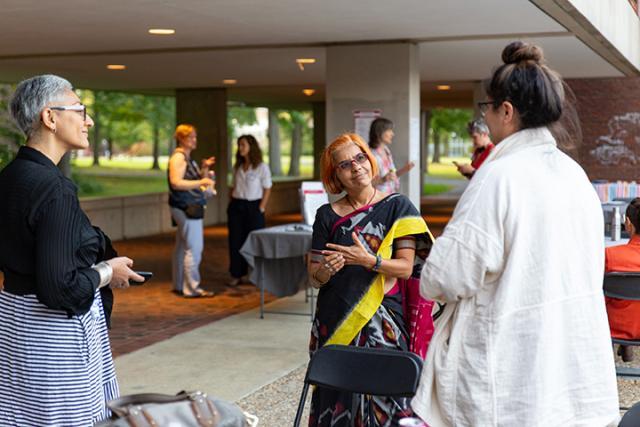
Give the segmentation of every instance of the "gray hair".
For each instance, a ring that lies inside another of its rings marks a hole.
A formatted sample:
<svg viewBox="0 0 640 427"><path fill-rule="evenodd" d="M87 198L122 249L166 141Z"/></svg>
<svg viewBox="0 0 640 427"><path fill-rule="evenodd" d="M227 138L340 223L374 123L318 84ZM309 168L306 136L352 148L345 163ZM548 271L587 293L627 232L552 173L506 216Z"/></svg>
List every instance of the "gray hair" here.
<svg viewBox="0 0 640 427"><path fill-rule="evenodd" d="M9 106L10 113L20 130L29 138L40 127L40 114L44 108L52 103L61 99L67 91L73 90L71 83L65 79L55 75L47 74L49 75L40 75L24 80L18 84Z"/></svg>
<svg viewBox="0 0 640 427"><path fill-rule="evenodd" d="M489 129L483 119L478 119L470 121L467 125L467 130L470 136L474 133L483 134L489 134Z"/></svg>

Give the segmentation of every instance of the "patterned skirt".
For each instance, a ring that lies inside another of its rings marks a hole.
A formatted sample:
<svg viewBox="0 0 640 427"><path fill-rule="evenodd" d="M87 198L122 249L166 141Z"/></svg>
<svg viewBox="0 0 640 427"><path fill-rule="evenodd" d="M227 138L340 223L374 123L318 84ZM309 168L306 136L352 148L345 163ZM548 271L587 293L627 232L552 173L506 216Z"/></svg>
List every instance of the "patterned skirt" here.
<svg viewBox="0 0 640 427"><path fill-rule="evenodd" d="M397 426L399 419L412 415L409 398L397 397L364 396L360 394L336 391L315 387L312 396L311 408L309 422L309 427L388 427ZM370 321L359 333L351 344L361 347L392 349L408 351L408 340L401 313L395 312L391 309L381 305ZM322 325L313 325L312 330L312 343L316 342L313 336L318 334L317 327ZM375 420L373 424L368 423L369 411L373 412Z"/></svg>
<svg viewBox="0 0 640 427"><path fill-rule="evenodd" d="M50 309L40 303L34 295L19 296L0 291L0 426L36 427L49 426L91 426L110 415L106 405L108 400L118 397L119 392L99 290L90 311L82 315L69 318L65 312Z"/></svg>

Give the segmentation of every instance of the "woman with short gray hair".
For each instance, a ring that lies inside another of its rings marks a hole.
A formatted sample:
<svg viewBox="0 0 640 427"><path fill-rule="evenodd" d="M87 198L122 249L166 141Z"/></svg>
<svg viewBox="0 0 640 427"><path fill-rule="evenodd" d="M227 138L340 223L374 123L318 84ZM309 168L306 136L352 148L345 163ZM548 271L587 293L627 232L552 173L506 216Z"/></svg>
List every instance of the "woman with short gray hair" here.
<svg viewBox="0 0 640 427"><path fill-rule="evenodd" d="M94 123L68 81L55 75L42 75L25 80L18 85L10 105L10 111L16 123L27 137L26 144L20 148L15 159L0 172L0 200L4 201L0 214L0 269L4 275L4 290L0 294L0 426L91 426L110 415L105 402L119 395L106 326L113 302L112 288L127 288L130 280L143 281L142 277L131 270L132 259L117 256L108 237L92 225L80 207L75 186L56 166L64 154L73 149L84 149L89 146L88 131Z"/></svg>
<svg viewBox="0 0 640 427"><path fill-rule="evenodd" d="M458 164L455 160L453 163L461 174L470 180L477 170L487 158L493 149L494 145L491 140L489 135L490 131L483 119L471 120L467 125L467 130L471 138L474 150L472 155L470 164Z"/></svg>

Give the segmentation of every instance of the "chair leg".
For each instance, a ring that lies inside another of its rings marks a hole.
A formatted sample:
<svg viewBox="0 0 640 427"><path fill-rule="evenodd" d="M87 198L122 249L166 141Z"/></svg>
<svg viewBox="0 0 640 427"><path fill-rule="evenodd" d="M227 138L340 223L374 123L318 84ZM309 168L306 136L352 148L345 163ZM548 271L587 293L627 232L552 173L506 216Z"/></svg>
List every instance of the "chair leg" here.
<svg viewBox="0 0 640 427"><path fill-rule="evenodd" d="M376 425L375 414L374 415L373 404L373 398L371 395L367 395L368 407L368 415L369 421L368 425L372 427Z"/></svg>
<svg viewBox="0 0 640 427"><path fill-rule="evenodd" d="M308 391L309 385L306 381L304 385L301 395L300 401L297 409L296 416L294 422L294 427L299 427L305 404Z"/></svg>

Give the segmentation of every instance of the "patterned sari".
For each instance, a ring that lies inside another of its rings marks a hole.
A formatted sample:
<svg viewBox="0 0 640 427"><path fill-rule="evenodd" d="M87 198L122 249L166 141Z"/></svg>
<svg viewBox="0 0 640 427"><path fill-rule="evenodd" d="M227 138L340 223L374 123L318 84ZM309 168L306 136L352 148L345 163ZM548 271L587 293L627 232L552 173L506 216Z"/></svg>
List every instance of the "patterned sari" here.
<svg viewBox="0 0 640 427"><path fill-rule="evenodd" d="M319 290L316 314L312 327L310 345L311 355L322 346L330 344L354 345L364 347L394 349L406 351L410 349L410 340L405 319L403 295L407 294L399 281L385 294L384 290L385 276L359 266L346 266ZM312 247L312 257L318 257L328 242L348 246L353 245L352 232L356 230L363 245L373 254L378 254L385 260L393 257L394 241L410 238L416 239L416 254L413 277L419 276L422 264L431 247L432 239L425 222L411 202L401 194L393 194L372 205L365 206L344 217L337 215L327 203L318 210L314 224ZM343 426L368 426L368 415L370 408L376 416L376 427L395 426L400 418L412 415L408 399L395 397L372 397L323 389L316 387L313 392L309 425L326 427Z"/></svg>

